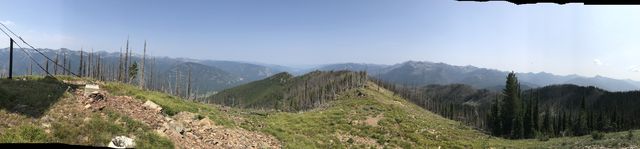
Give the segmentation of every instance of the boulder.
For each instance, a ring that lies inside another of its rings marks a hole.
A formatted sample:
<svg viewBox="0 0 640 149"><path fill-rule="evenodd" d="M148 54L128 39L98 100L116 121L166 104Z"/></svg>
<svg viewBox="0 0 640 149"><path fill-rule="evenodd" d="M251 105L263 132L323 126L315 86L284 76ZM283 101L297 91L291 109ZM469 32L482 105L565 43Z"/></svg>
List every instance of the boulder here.
<svg viewBox="0 0 640 149"><path fill-rule="evenodd" d="M197 125L205 127L205 126L209 126L213 125L213 122L207 117L206 117L202 119L197 122Z"/></svg>
<svg viewBox="0 0 640 149"><path fill-rule="evenodd" d="M182 135L183 135L186 130L186 129L183 124L175 122L173 122L169 123L169 125L170 129Z"/></svg>
<svg viewBox="0 0 640 149"><path fill-rule="evenodd" d="M162 107L153 102L149 100L147 100L143 105L144 107L155 110L155 111L160 112L162 109Z"/></svg>
<svg viewBox="0 0 640 149"><path fill-rule="evenodd" d="M134 140L125 136L117 136L111 140L108 145L108 147L113 148L135 148L135 144Z"/></svg>
<svg viewBox="0 0 640 149"><path fill-rule="evenodd" d="M106 100L106 93L98 91L94 91L88 94L89 100L90 102L94 102L104 100Z"/></svg>
<svg viewBox="0 0 640 149"><path fill-rule="evenodd" d="M95 91L99 91L100 89L99 85L95 84L86 84L84 88L84 96L88 96L91 93Z"/></svg>

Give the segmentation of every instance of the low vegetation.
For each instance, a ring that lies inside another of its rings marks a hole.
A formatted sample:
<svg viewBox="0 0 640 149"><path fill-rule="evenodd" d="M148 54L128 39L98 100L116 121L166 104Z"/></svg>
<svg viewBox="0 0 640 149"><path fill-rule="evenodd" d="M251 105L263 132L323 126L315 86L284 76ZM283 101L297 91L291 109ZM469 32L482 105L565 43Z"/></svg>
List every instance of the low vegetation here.
<svg viewBox="0 0 640 149"><path fill-rule="evenodd" d="M337 99L323 104L313 109L297 112L284 112L231 108L193 102L159 92L142 90L135 86L119 83L107 82L103 87L113 95L127 95L143 101L150 100L162 106L165 114L170 115L183 111L196 112L198 119L207 117L219 124L229 127L238 127L251 131L259 131L275 136L285 148L420 148L424 147L435 148L489 148L493 147L520 148L562 148L585 147L638 147L640 139L633 136L634 131L603 133L599 140L590 136L513 140L509 140L491 136L456 121L450 120L428 111L371 82L359 88L353 88L340 93ZM62 109L73 109L63 106L70 96L66 91L43 115L57 120L55 121L45 121L40 118L34 121L27 115L12 112L3 108L0 112L5 121L0 122L0 142L8 143L25 142L55 142L102 146L114 135L124 135L135 136L139 148L160 148L173 147L173 143L163 137L159 136L145 125L115 111L106 111L107 115L89 114L62 120L70 110L55 114ZM19 96L25 93L17 93L5 89L3 95ZM50 122L51 126L41 126L41 122ZM26 80L40 80L40 78Z"/></svg>
<svg viewBox="0 0 640 149"><path fill-rule="evenodd" d="M37 77L21 77L14 80L1 79L0 94L1 99L0 118L4 119L0 123L0 143L51 143L55 142L80 145L105 146L115 135L135 136L139 148L162 148L173 147L173 143L167 139L159 136L147 126L135 121L128 117L124 116L112 111L108 111L106 115L102 115L88 112L82 112L82 107L72 106L76 99L71 95L73 90L77 88L71 84L64 83L58 79Z"/></svg>

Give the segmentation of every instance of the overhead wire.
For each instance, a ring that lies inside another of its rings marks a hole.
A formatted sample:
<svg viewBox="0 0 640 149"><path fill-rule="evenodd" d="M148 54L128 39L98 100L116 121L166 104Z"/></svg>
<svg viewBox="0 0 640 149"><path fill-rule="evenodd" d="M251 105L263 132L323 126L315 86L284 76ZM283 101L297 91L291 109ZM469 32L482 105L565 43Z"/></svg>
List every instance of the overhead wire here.
<svg viewBox="0 0 640 149"><path fill-rule="evenodd" d="M66 71L75 76L79 77L80 76L74 73L68 68L67 68L64 66L59 64L55 61L50 58L43 53L27 42L20 36L19 36L16 34L4 24L0 22L0 26L1 25L5 28L12 34L16 37L26 45L30 47L30 48L34 50L44 57L49 61L50 61L54 64L64 69L64 71ZM11 38L7 33L3 31L5 34ZM16 43L18 42L13 42Z"/></svg>
<svg viewBox="0 0 640 149"><path fill-rule="evenodd" d="M32 55L25 50L24 49L21 45L16 42L14 41L16 40L11 40L14 44L20 48L25 54L26 55L34 62L35 62L40 69L42 69L42 71L46 72L48 76L52 76L53 77L41 64L34 59ZM13 38L7 34L1 27L0 30L1 31L10 38Z"/></svg>

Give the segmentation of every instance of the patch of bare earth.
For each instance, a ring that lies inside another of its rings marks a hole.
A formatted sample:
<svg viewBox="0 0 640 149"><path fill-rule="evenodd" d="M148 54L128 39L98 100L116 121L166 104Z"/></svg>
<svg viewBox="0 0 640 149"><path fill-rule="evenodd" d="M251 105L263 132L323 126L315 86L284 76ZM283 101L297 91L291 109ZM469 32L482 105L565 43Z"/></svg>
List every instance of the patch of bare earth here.
<svg viewBox="0 0 640 149"><path fill-rule="evenodd" d="M128 116L134 119L142 122L148 125L152 128L159 134L167 137L174 142L176 148L281 148L280 142L272 136L257 132L253 132L238 128L228 128L217 125L207 117L200 117L195 114L188 112L181 112L171 117L163 115L160 110L151 108L147 106L143 106L144 102L132 98L127 96L113 96L101 101L91 103L88 109L97 112L105 109L109 109Z"/></svg>
<svg viewBox="0 0 640 149"><path fill-rule="evenodd" d="M366 125L377 127L378 125L379 127L378 122L383 118L385 117L381 114L378 114L378 115L374 117L370 116L367 116L367 119L364 121Z"/></svg>

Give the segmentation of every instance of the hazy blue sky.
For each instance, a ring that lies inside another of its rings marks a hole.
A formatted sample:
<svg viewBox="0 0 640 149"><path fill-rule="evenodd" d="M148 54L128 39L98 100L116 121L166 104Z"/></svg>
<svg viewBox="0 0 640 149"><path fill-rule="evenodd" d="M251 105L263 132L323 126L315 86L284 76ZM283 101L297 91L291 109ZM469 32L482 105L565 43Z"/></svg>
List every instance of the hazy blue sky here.
<svg viewBox="0 0 640 149"><path fill-rule="evenodd" d="M99 50L118 51L129 34L134 49L140 52L144 39L148 40L151 53L157 56L184 57L203 59L236 60L288 65L298 65L354 62L392 64L410 60L441 62L457 65L467 65L523 72L538 72L543 71L559 74L601 75L615 78L640 80L640 6L585 6L581 4L564 5L546 4L519 6L504 2L458 2L451 0L240 0L175 1L111 0L62 1L57 0L1 0L0 19L37 47L46 48L57 48L64 47L77 50L81 47ZM6 38L0 36L0 44L7 45Z"/></svg>

